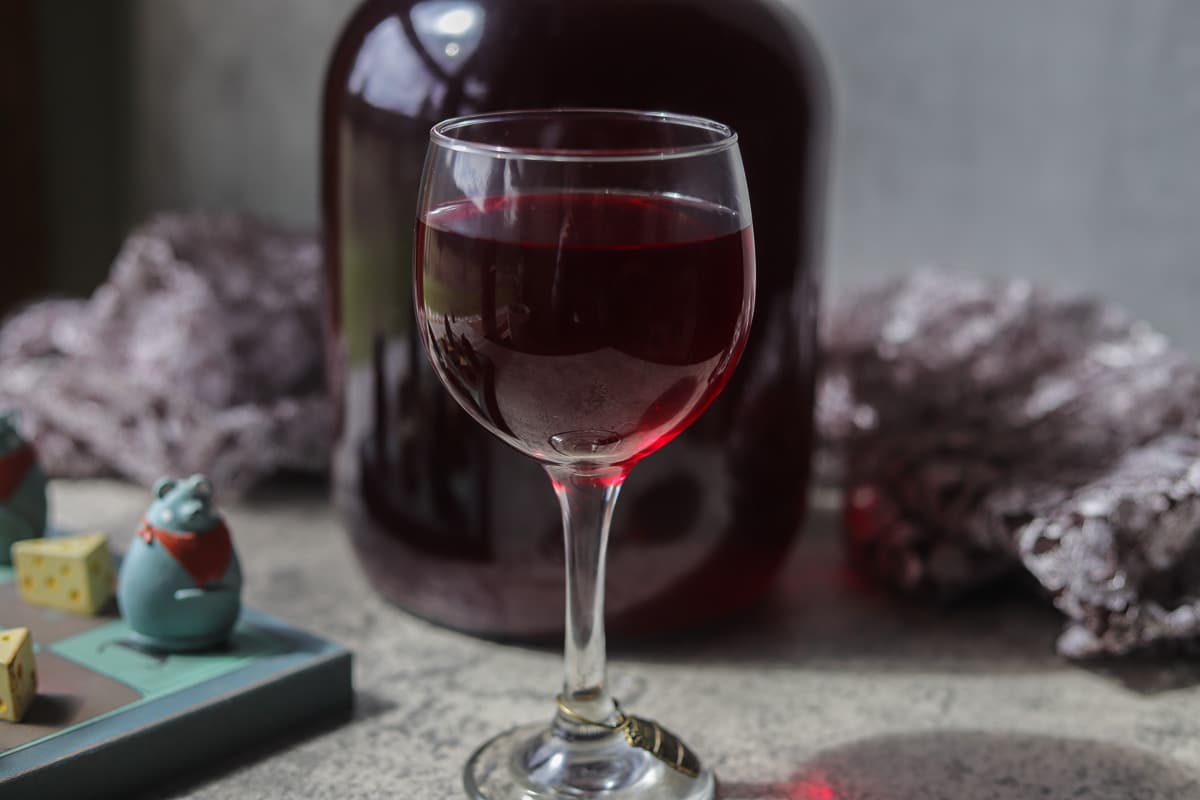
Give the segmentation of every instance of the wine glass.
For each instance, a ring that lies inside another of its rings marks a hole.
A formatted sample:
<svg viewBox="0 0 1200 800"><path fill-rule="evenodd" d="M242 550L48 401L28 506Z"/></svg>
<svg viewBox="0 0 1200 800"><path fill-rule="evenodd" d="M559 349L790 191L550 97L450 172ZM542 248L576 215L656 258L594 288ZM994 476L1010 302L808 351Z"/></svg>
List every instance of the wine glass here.
<svg viewBox="0 0 1200 800"><path fill-rule="evenodd" d="M722 390L739 358L750 330L755 288L754 251L748 195L735 132L717 122L677 114L568 108L489 114L444 121L433 128L420 191L414 271L418 329L436 373L460 405L491 433L543 464L562 509L566 559L565 681L552 721L513 728L482 746L470 759L463 778L469 796L488 800L582 798L699 800L714 797L714 776L681 741L660 726L628 714L606 690L603 615L605 553L609 523L622 484L633 465L673 439L700 415Z"/></svg>

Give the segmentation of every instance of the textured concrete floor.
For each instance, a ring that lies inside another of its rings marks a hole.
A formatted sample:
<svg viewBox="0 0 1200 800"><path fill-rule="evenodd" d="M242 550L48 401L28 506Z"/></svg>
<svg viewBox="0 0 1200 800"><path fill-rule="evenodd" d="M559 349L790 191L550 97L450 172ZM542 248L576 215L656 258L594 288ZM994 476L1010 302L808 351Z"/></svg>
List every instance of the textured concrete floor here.
<svg viewBox="0 0 1200 800"><path fill-rule="evenodd" d="M864 590L841 571L828 523L818 518L798 549L776 596L762 612L701 635L654 642L613 643L612 681L626 705L679 731L718 772L724 800L1025 800L1029 798L1108 800L1193 800L1200 797L1200 664L1152 660L1090 669L1065 663L1051 652L1059 620L1037 600L1006 595L947 612L904 605ZM225 510L247 571L247 602L343 643L356 651L357 708L351 722L293 735L161 788L157 798L455 798L461 796L459 769L475 745L507 724L547 716L560 673L558 653L483 642L431 626L387 606L366 587L332 512L317 489L274 489ZM146 502L146 493L110 482L55 485L55 515L62 525L107 528L124 544Z"/></svg>

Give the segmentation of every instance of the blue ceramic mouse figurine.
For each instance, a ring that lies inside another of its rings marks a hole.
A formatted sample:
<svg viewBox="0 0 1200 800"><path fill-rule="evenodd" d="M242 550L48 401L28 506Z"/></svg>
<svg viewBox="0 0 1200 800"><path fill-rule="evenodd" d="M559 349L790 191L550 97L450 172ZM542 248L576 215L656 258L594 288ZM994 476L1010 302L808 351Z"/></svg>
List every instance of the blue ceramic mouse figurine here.
<svg viewBox="0 0 1200 800"><path fill-rule="evenodd" d="M240 612L241 570L227 527L214 505L212 484L204 475L195 475L185 479L160 479L153 487L154 498L139 530L123 560L119 574L118 604L138 643L160 651L181 652L207 649L227 641Z"/></svg>
<svg viewBox="0 0 1200 800"><path fill-rule="evenodd" d="M18 420L15 411L0 412L0 565L11 564L11 545L18 540L40 537L44 534L47 518L47 478L39 464L34 449L21 435L18 429Z"/></svg>

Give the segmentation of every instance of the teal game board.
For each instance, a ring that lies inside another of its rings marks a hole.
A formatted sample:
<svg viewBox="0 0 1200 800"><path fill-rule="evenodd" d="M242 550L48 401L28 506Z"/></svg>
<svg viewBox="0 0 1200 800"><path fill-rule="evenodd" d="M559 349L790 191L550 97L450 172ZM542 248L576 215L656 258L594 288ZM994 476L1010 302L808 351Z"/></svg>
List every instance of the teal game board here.
<svg viewBox="0 0 1200 800"><path fill-rule="evenodd" d="M348 711L352 701L350 652L260 613L246 609L227 647L217 652L181 655L146 652L128 640L129 629L114 611L94 618L31 606L19 597L11 569L0 565L0 628L27 626L34 637L39 680L38 696L22 723L0 722L0 798L9 799L64 797L121 797L180 771L215 762L305 722Z"/></svg>

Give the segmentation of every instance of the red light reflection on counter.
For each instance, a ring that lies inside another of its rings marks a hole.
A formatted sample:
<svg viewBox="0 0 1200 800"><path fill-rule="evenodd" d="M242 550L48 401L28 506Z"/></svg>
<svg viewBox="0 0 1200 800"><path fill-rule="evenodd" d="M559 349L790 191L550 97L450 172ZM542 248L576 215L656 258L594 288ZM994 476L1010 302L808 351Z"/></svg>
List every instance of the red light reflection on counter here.
<svg viewBox="0 0 1200 800"><path fill-rule="evenodd" d="M800 779L793 787L788 800L838 800L839 796L837 792L825 777L818 774Z"/></svg>

